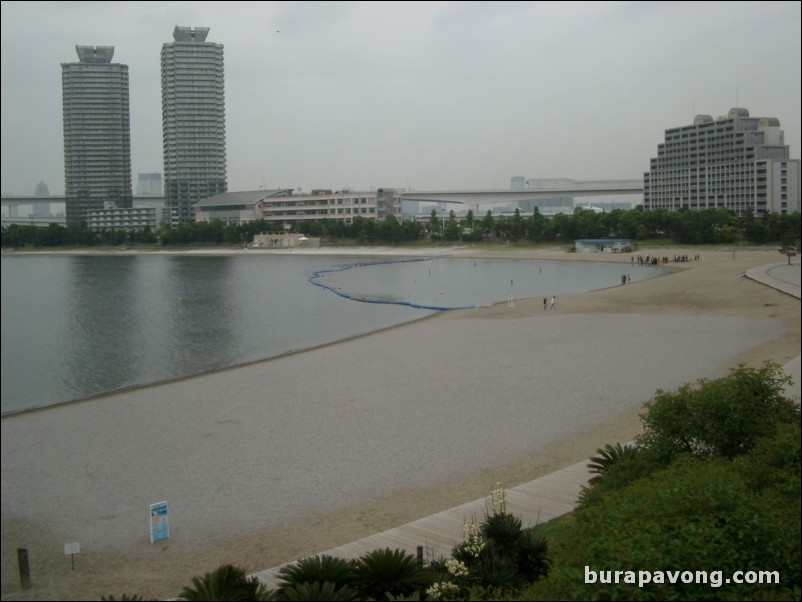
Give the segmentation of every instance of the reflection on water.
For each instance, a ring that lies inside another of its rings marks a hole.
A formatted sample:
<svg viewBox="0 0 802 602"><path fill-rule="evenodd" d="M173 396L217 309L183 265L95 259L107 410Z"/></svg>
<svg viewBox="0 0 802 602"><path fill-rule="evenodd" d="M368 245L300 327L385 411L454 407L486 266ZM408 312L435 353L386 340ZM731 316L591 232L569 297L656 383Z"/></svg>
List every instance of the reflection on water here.
<svg viewBox="0 0 802 602"><path fill-rule="evenodd" d="M304 349L423 317L433 312L399 305L358 303L311 284L306 280L316 271L349 267L344 258L312 256L269 256L252 254L227 256L151 255L74 256L70 255L3 256L2 263L2 409L3 413L83 398L121 388L153 383L275 356L293 350ZM514 298L549 296L616 285L621 277L622 264L440 258L428 261L382 263L325 273L326 283L352 296L435 305L486 305ZM660 274L659 269L631 267L632 281Z"/></svg>

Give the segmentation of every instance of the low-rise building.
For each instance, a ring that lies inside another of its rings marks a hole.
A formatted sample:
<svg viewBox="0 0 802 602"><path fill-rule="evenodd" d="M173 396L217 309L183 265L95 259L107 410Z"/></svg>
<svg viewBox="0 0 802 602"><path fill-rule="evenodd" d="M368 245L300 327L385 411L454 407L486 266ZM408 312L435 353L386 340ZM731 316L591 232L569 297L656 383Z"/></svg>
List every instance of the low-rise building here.
<svg viewBox="0 0 802 602"><path fill-rule="evenodd" d="M308 237L303 234L290 232L264 232L255 235L251 246L254 248L263 248L267 249L274 248L320 248L320 239L316 238Z"/></svg>
<svg viewBox="0 0 802 602"><path fill-rule="evenodd" d="M113 203L109 203L102 209L90 210L85 212L85 220L88 228L92 230L141 230L147 227L155 229L164 224L175 226L179 223L177 210L165 207L149 206L140 206L123 208L115 207Z"/></svg>
<svg viewBox="0 0 802 602"><path fill-rule="evenodd" d="M576 252L592 253L599 252L610 252L615 253L626 252L631 249L631 239L577 239L574 242Z"/></svg>
<svg viewBox="0 0 802 602"><path fill-rule="evenodd" d="M350 224L356 216L380 221L390 215L401 217L401 194L388 188L368 192L334 191L325 189L315 190L307 195L296 195L290 188L258 191L225 193L202 200L194 205L196 221L212 221L216 219L228 224L244 223L249 221L262 220L281 226L326 219L343 221Z"/></svg>

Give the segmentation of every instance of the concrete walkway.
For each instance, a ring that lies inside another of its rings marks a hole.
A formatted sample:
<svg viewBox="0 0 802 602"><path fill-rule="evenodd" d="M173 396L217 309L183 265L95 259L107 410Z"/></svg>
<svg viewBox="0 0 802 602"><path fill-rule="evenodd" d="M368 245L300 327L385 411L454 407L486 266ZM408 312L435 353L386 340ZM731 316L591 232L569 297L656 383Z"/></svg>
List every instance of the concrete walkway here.
<svg viewBox="0 0 802 602"><path fill-rule="evenodd" d="M775 263L748 269L745 276L755 281L783 292L798 299L802 298L802 287L801 283L802 265L798 260L790 263L786 262ZM800 403L801 395L800 381L802 380L802 355L798 355L795 359L784 366L785 373L792 378L792 384L786 388L786 396Z"/></svg>
<svg viewBox="0 0 802 602"><path fill-rule="evenodd" d="M444 511L320 553L345 559L353 559L375 550L384 548L399 549L415 555L419 546L423 547L425 560L450 556L452 547L464 540L463 528L466 521L475 519L478 524L490 510L489 496ZM579 493L592 476L587 467L589 459L570 466L507 491L507 508L510 513L520 518L525 528L543 523L574 510ZM785 262L758 267L747 271L746 277L800 299L800 262L789 265ZM800 400L800 355L783 368L793 381L786 393L792 399ZM278 586L277 574L282 565L253 574L271 590Z"/></svg>
<svg viewBox="0 0 802 602"><path fill-rule="evenodd" d="M778 263L760 266L747 270L746 276L751 279L781 291L785 293L800 299L801 285L802 264L798 261L790 263L790 265L787 261Z"/></svg>

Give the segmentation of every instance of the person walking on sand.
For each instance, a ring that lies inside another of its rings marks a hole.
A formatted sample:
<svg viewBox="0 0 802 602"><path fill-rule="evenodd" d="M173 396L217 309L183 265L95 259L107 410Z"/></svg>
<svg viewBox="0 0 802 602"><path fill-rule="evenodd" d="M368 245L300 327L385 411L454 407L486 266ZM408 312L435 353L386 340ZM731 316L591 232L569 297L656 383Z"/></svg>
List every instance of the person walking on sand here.
<svg viewBox="0 0 802 602"><path fill-rule="evenodd" d="M550 304L550 309L554 309L555 308L556 298L555 296L552 296Z"/></svg>
<svg viewBox="0 0 802 602"><path fill-rule="evenodd" d="M546 310L547 308L548 300L549 299L545 298L543 300L543 309Z"/></svg>

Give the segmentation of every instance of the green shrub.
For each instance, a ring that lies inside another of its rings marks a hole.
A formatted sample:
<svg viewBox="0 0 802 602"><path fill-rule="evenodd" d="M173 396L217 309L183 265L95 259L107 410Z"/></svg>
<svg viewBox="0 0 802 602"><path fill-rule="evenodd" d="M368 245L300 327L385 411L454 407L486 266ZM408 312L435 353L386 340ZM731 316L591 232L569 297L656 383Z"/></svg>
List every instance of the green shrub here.
<svg viewBox="0 0 802 602"><path fill-rule="evenodd" d="M750 462L737 463L721 459L703 461L686 455L665 469L632 483L620 491L600 498L596 504L576 511L572 520L552 536L553 568L549 576L526 593L539 599L695 599L774 599L792 597L800 586L800 526L802 520L798 495L780 493L776 487L783 479L774 479L768 488L750 480ZM594 571L706 571L710 574L720 570L726 579L736 571L779 571L780 585L723 584L719 587L681 583L651 584L642 588L624 583L585 584L585 566Z"/></svg>
<svg viewBox="0 0 802 602"><path fill-rule="evenodd" d="M790 379L782 375L782 369L775 364L767 363L762 369L750 369L742 366L727 377L713 381L699 380L697 388L687 384L674 393L658 391L653 399L645 404L647 410L641 417L645 432L636 438L638 445L653 452L662 462L667 462L679 454L688 453L700 458L720 457L731 458L749 451L760 438L771 434L779 424L793 422L799 418L799 407L783 396L783 387Z"/></svg>
<svg viewBox="0 0 802 602"><path fill-rule="evenodd" d="M548 545L545 539L533 530L524 530L520 519L505 512L491 513L478 527L473 523L465 523L465 540L453 548L452 557L463 564L467 570L467 574L456 579L451 577L450 582L458 584L462 589L473 588L474 592L496 592L497 595L508 596L547 574L549 569L548 554ZM497 500L496 505L505 509L506 500Z"/></svg>

